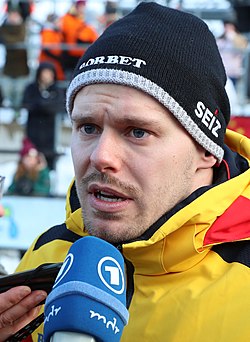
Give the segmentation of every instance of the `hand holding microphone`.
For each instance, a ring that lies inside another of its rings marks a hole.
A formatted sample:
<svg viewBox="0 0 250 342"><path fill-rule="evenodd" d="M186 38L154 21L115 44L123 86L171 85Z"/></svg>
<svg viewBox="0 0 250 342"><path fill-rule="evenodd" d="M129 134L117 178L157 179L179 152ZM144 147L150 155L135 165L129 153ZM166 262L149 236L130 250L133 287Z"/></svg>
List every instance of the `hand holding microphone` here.
<svg viewBox="0 0 250 342"><path fill-rule="evenodd" d="M126 308L126 291L124 271L124 261L120 252L113 246L107 242L95 237L83 237L72 245L66 257L62 267L56 279L54 286L45 303L44 338L44 342L69 341L88 341L115 342L119 341L124 327L128 322L128 312Z"/></svg>
<svg viewBox="0 0 250 342"><path fill-rule="evenodd" d="M46 292L38 290L32 292L29 287L25 286L18 286L12 288L7 291L0 294L0 342L12 340L12 335L14 334L35 318L37 316L41 306L35 306L37 305L46 298ZM18 341L18 339L13 339L13 341Z"/></svg>

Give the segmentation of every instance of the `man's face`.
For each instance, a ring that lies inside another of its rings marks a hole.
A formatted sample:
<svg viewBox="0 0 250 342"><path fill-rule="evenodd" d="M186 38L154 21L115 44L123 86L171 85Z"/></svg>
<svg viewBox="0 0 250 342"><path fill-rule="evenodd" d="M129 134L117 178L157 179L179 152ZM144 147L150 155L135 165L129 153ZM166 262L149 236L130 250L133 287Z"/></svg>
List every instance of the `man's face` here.
<svg viewBox="0 0 250 342"><path fill-rule="evenodd" d="M73 126L71 147L76 179L77 190L82 209L85 227L90 234L104 239L110 242L122 242L138 237L150 227L157 219L190 194L195 190L195 180L198 162L198 148L192 139L168 111L157 101L145 93L125 86L117 85L88 85L80 91L75 98L72 119Z"/></svg>

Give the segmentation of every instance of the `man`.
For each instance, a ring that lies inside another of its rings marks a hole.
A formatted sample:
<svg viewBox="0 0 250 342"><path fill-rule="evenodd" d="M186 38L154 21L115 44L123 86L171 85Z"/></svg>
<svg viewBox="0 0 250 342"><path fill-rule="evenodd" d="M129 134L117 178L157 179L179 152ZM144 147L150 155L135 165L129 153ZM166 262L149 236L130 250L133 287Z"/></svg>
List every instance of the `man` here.
<svg viewBox="0 0 250 342"><path fill-rule="evenodd" d="M67 109L72 121L72 153L75 172L75 179L70 186L67 198L67 213L65 223L52 228L40 236L32 245L19 266L19 270L29 269L46 262L59 262L63 260L71 244L81 236L96 235L116 245L122 253L126 261L128 306L130 314L129 324L124 329L121 341L247 341L250 335L248 308L250 304L249 289L249 193L249 140L235 132L225 131L230 118L230 108L225 88L226 76L214 37L204 22L189 14L164 7L154 3L142 3L125 17L112 24L88 50L78 63L67 91ZM42 326L33 335L33 341L38 341L42 334Z"/></svg>
<svg viewBox="0 0 250 342"><path fill-rule="evenodd" d="M39 303L45 299L47 295L45 291L38 290L31 292L31 289L27 286L18 286L20 287L11 288L10 290L0 294L0 342L4 341L12 335L22 328L36 317L39 312L40 308ZM5 177L0 176L0 200L3 192L3 186ZM0 264L0 277L5 274L4 270ZM4 211L0 203L0 216L3 216ZM1 277L0 280L1 283Z"/></svg>

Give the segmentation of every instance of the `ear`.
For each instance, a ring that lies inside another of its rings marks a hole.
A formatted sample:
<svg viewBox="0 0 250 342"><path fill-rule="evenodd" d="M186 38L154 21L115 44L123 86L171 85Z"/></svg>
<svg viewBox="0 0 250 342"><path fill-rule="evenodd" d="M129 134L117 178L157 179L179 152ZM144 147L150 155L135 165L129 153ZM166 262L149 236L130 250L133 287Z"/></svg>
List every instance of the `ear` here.
<svg viewBox="0 0 250 342"><path fill-rule="evenodd" d="M198 158L197 169L211 169L217 162L217 161L216 157L209 152L205 150L202 146L198 145L197 146L198 154Z"/></svg>

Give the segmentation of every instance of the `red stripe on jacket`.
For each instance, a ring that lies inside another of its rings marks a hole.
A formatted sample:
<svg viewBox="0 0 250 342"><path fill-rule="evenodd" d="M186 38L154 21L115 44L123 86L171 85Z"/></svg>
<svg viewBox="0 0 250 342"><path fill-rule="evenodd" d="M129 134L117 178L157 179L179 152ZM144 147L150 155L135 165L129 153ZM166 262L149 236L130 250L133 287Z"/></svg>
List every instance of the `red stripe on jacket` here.
<svg viewBox="0 0 250 342"><path fill-rule="evenodd" d="M250 201L247 197L239 196L235 201L225 212L222 216L218 217L218 218L211 227L206 234L204 240L204 245L208 245L216 243L225 242L229 242L250 238Z"/></svg>

